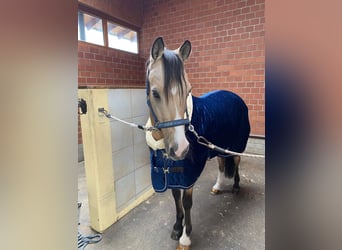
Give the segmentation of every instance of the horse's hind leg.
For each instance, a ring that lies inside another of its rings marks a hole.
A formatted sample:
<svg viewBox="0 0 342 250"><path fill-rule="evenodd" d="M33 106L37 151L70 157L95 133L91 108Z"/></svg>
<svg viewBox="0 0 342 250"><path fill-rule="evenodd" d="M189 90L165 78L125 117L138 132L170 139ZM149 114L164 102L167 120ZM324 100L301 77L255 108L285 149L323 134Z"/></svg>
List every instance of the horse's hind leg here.
<svg viewBox="0 0 342 250"><path fill-rule="evenodd" d="M212 188L211 193L214 194L220 194L223 189L223 182L225 175L224 173L225 169L225 160L227 160L223 157L219 157L219 156L217 157L219 166L217 179L215 184Z"/></svg>
<svg viewBox="0 0 342 250"><path fill-rule="evenodd" d="M171 238L178 241L181 236L183 231L183 227L182 225L184 216L183 207L181 196L181 190L177 189L172 189L172 193L175 201L176 209L176 222L173 227L173 230L171 234Z"/></svg>
<svg viewBox="0 0 342 250"><path fill-rule="evenodd" d="M240 188L239 183L240 181L239 170L240 156L234 156L234 160L233 158L235 168L234 177L234 183L232 192L234 193L235 192L239 192Z"/></svg>
<svg viewBox="0 0 342 250"><path fill-rule="evenodd" d="M234 183L233 187L232 192L239 192L240 188L239 183L240 182L239 169L238 169L240 161L240 156L222 157L218 157L219 169L217 179L215 184L212 188L211 194L220 194L224 189L223 184L225 177L231 178L234 177Z"/></svg>

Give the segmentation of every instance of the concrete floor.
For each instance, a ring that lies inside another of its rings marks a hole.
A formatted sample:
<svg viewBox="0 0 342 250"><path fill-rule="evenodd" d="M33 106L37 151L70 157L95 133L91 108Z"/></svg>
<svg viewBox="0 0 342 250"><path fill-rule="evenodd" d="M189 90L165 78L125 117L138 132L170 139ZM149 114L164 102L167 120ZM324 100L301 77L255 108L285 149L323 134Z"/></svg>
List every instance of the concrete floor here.
<svg viewBox="0 0 342 250"><path fill-rule="evenodd" d="M263 159L243 157L240 164L241 189L238 194L231 194L233 179L226 179L227 187L227 192L215 196L210 193L211 188L215 182L218 168L216 158L208 161L204 171L194 187L192 215L192 224L193 228L191 236L192 243L191 250L214 250L231 249L238 250L243 249L254 250L265 249L265 168ZM104 232L102 241L96 244L88 245L85 249L112 250L123 250L127 249L144 250L175 250L179 242L171 240L170 236L175 219L175 207L171 192L169 190L164 193L156 193ZM82 234L94 234L89 225L89 214L83 161L79 165L79 202L82 202L79 230Z"/></svg>

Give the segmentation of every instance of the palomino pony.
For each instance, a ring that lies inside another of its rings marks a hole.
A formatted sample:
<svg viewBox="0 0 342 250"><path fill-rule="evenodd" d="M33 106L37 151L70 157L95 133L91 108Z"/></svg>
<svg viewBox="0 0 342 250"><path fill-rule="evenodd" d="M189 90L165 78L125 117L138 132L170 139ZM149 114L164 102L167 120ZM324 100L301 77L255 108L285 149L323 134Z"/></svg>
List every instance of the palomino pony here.
<svg viewBox="0 0 342 250"><path fill-rule="evenodd" d="M239 190L239 176L238 167L241 157L230 155L222 155L198 143L197 138L193 132L188 129L191 125L197 133L218 146L237 152L244 152L250 132L247 106L240 97L231 92L222 90L210 92L198 98L191 95L191 87L184 69L184 61L189 57L191 50L191 43L187 40L177 50L169 50L165 48L163 40L160 36L154 42L151 49L150 57L146 65L147 70L146 79L147 103L150 110L149 124L159 129L146 133L147 142L150 147L151 169L152 185L157 192L163 192L167 189L172 189L176 207L176 221L170 238L180 241L177 249L188 249L191 243L190 236L192 229L190 212L192 205L193 186L203 169L207 159L218 156L219 168L217 180L212 189L212 193L216 194L222 191L224 177L234 178L233 192ZM183 188L183 196L180 195Z"/></svg>

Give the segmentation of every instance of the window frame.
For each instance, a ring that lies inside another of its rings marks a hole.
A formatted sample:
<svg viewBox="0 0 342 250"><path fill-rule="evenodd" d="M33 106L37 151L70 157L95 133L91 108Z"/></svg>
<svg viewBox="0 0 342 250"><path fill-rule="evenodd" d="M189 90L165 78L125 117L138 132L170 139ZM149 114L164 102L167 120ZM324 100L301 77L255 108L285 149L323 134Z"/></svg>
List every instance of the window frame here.
<svg viewBox="0 0 342 250"><path fill-rule="evenodd" d="M102 17L98 16L88 12L84 11L80 9L78 9L78 13L81 12L84 14L97 18L101 20L102 28L103 45L84 40L77 40L79 41L100 46L106 46L106 39L104 35L104 27L105 25L103 24L104 20Z"/></svg>
<svg viewBox="0 0 342 250"><path fill-rule="evenodd" d="M111 43L109 38L110 38L111 35L108 29L111 25L119 26L119 27L129 31L129 32L133 32L135 33L136 45L136 52L134 47L134 51L124 50L125 51L130 52L135 54L139 54L138 39L138 32L132 29L126 27L120 24L114 22L110 20L107 20L107 26L106 24L107 32L107 37L108 47L111 48L119 50L123 50L119 48L118 44L114 43ZM131 38L130 40L129 38L128 41L132 42ZM114 33L113 36L115 36ZM118 36L117 37L118 39Z"/></svg>
<svg viewBox="0 0 342 250"><path fill-rule="evenodd" d="M78 42L83 42L98 46L104 47L115 50L132 54L139 55L140 53L139 41L140 29L139 27L131 24L122 20L109 15L104 12L101 11L89 6L82 3L78 2L78 11L81 11L85 13L96 17L101 19L102 21L102 27L103 33L104 45L100 45L92 43L86 41L78 40ZM137 53L132 52L115 48L109 47L108 34L108 22L111 22L133 31L137 33Z"/></svg>

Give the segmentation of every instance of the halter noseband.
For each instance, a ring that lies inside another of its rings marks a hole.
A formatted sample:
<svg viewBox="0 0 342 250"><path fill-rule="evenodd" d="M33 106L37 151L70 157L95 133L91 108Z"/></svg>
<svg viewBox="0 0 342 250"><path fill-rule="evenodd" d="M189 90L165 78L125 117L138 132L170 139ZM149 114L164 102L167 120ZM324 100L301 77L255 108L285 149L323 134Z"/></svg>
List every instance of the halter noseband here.
<svg viewBox="0 0 342 250"><path fill-rule="evenodd" d="M186 119L180 119L163 122L159 122L159 121L152 107L150 100L149 89L150 91L150 83L148 79L146 79L146 86L147 104L148 106L155 122L154 126L153 127L159 130L165 128L175 127L177 126L188 125L190 124L188 111L186 108Z"/></svg>

